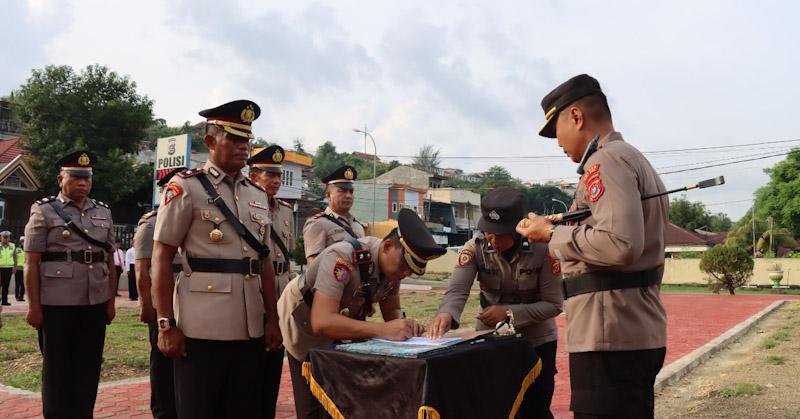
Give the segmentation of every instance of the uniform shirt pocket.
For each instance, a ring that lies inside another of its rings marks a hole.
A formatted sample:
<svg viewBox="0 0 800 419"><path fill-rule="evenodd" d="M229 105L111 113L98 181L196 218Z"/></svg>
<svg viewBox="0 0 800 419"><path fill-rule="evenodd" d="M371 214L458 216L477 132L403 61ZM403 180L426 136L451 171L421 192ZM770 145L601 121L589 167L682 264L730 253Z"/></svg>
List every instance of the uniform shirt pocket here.
<svg viewBox="0 0 800 419"><path fill-rule="evenodd" d="M491 267L487 267L482 265L483 266L479 266L479 271L478 280L480 284L480 287L482 290L491 291L495 293L500 291L501 287L501 278L498 274L494 274Z"/></svg>
<svg viewBox="0 0 800 419"><path fill-rule="evenodd" d="M332 229L330 235L332 242L338 242L347 240L350 236L344 229L340 227L336 227L335 229Z"/></svg>
<svg viewBox="0 0 800 419"><path fill-rule="evenodd" d="M189 288L191 292L222 293L230 293L232 288L232 283L231 274L205 273L194 272L190 277L185 278L189 283Z"/></svg>
<svg viewBox="0 0 800 419"><path fill-rule="evenodd" d="M535 290L539 288L538 279L541 267L532 267L528 268L522 267L524 268L519 268L519 273L517 283L517 288L522 291L526 291Z"/></svg>
<svg viewBox="0 0 800 419"><path fill-rule="evenodd" d="M73 264L69 262L45 262L41 264L41 273L44 278L50 279L54 279L73 278Z"/></svg>

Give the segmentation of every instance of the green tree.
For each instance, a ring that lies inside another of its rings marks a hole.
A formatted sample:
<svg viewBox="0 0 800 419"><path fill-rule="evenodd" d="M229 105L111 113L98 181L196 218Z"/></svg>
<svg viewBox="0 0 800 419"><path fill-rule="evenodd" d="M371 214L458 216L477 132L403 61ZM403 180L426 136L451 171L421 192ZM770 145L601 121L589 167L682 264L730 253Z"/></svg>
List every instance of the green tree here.
<svg viewBox="0 0 800 419"><path fill-rule="evenodd" d="M420 170L430 173L436 173L436 169L440 167L441 164L440 151L431 145L425 145L420 148L417 154L413 159L412 166Z"/></svg>
<svg viewBox="0 0 800 419"><path fill-rule="evenodd" d="M779 227L787 228L794 237L800 236L800 149L795 149L783 160L765 171L770 177L770 183L756 191L756 211L759 218L773 217L775 224Z"/></svg>
<svg viewBox="0 0 800 419"><path fill-rule="evenodd" d="M722 213L717 213L715 214L710 214L708 219L707 230L714 232L722 232L729 231L732 225L732 221L726 214Z"/></svg>
<svg viewBox="0 0 800 419"><path fill-rule="evenodd" d="M521 187L523 194L524 203L526 211L535 212L539 214L543 214L558 213L564 210L563 206L552 199L556 199L565 203L568 207L573 199L563 191L557 187L553 186L538 185L534 185L528 188Z"/></svg>
<svg viewBox="0 0 800 419"><path fill-rule="evenodd" d="M137 151L137 144L146 137L148 128L152 125L152 100L137 93L135 82L110 70L106 66L92 65L77 73L70 66L48 66L43 69L33 70L31 77L15 94L14 104L17 117L22 124L27 141L24 146L32 159L33 166L49 193L57 192L56 176L59 171L54 162L67 153L80 148L88 148L99 156L94 169L95 175L92 196L113 205L126 201L132 195L149 182L151 173L134 166L133 154Z"/></svg>
<svg viewBox="0 0 800 419"><path fill-rule="evenodd" d="M307 264L307 260L305 254L304 244L304 240L303 236L298 236L293 250L291 256L294 262L299 265L302 273L303 269L303 266Z"/></svg>
<svg viewBox="0 0 800 419"><path fill-rule="evenodd" d="M305 143L304 138L300 137L296 137L293 141L293 150L297 153L301 155L307 156L311 156L311 154L306 151L304 147L305 147Z"/></svg>
<svg viewBox="0 0 800 419"><path fill-rule="evenodd" d="M521 185L519 181L513 178L508 170L501 166L495 165L479 175L480 182L478 187L483 195L487 189L502 187L517 187Z"/></svg>
<svg viewBox="0 0 800 419"><path fill-rule="evenodd" d="M720 245L714 247L705 253L701 259L700 266L701 271L710 275L707 279L710 288L716 293L723 289L727 289L730 295L735 295L735 289L746 284L752 275L754 264L753 260L749 253L741 247L729 245Z"/></svg>
<svg viewBox="0 0 800 419"><path fill-rule="evenodd" d="M674 224L688 230L702 229L715 232L728 231L732 223L726 214L722 213L711 214L702 202L692 202L684 198L676 198L670 203L669 212L669 220Z"/></svg>

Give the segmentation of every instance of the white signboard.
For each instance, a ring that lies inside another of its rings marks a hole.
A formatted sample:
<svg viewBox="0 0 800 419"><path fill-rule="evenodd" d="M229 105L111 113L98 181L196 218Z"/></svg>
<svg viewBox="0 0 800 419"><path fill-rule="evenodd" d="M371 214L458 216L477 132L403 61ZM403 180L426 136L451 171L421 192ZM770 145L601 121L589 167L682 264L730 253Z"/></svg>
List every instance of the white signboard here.
<svg viewBox="0 0 800 419"><path fill-rule="evenodd" d="M158 179L170 170L179 167L189 167L189 162L191 150L191 138L190 134L183 134L176 136L161 138L157 139L156 154L156 159L154 167L153 194L152 204L154 208L159 205L163 191L157 184Z"/></svg>

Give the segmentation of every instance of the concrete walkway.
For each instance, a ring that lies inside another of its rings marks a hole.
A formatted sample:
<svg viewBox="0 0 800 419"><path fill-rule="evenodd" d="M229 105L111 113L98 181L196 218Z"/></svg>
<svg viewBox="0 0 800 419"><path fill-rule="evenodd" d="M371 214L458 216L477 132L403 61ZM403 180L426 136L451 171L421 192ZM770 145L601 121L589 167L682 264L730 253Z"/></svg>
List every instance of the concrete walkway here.
<svg viewBox="0 0 800 419"><path fill-rule="evenodd" d="M764 296L744 295L676 294L663 294L668 316L668 343L665 368L715 339L741 323L746 321L775 302L784 299L799 299L797 296L768 295ZM149 384L145 378L117 383L101 384L95 411L96 418L150 418L149 407ZM33 418L41 417L41 403L39 394L0 387L0 411L5 419ZM552 407L556 418L572 418L569 408L569 380L568 355L560 345L557 362L559 372L556 378L556 388ZM288 369L285 363L279 397L278 418L295 417ZM564 338L565 317L560 315L557 321L559 328L559 339L562 343ZM136 302L131 302L124 296L118 299L118 306L135 306ZM3 313L24 312L24 305L16 304Z"/></svg>

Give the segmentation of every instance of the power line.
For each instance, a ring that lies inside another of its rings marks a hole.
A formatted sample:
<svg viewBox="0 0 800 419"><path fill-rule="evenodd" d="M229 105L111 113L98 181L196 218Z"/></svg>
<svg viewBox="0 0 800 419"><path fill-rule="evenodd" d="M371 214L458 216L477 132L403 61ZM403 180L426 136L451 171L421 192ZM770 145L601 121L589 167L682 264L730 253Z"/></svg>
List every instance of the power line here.
<svg viewBox="0 0 800 419"><path fill-rule="evenodd" d="M699 170L709 168L741 163L750 161L761 160L773 157L786 156L789 152L784 153L775 154L759 157L757 157L730 162L713 164L695 168L690 168L659 173L659 175L664 175L684 172L689 171Z"/></svg>
<svg viewBox="0 0 800 419"><path fill-rule="evenodd" d="M681 153L711 150L730 149L770 144L780 144L785 143L800 142L800 139L787 140L769 141L750 143L731 145L716 146L689 148L646 151L641 152L644 154L654 154ZM563 159L565 155L542 155L538 156L438 156L439 159L471 159L475 160L496 159L537 159L558 158ZM378 157L385 158L414 158L418 156L410 155L378 155Z"/></svg>

